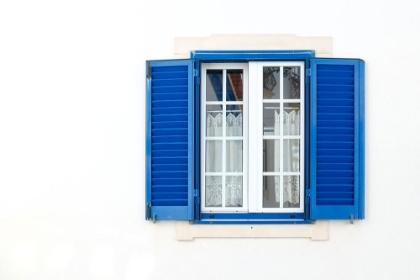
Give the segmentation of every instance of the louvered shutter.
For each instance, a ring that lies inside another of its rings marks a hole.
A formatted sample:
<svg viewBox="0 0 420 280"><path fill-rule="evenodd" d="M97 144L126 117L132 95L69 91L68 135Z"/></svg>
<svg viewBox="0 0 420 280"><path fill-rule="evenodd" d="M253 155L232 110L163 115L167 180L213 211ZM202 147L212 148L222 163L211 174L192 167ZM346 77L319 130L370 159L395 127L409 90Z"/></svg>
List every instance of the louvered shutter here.
<svg viewBox="0 0 420 280"><path fill-rule="evenodd" d="M146 141L146 219L167 220L193 220L193 185L194 175L193 170L194 166L193 139L194 122L193 113L193 60L169 60L165 61L146 61L147 78L146 91L147 96Z"/></svg>
<svg viewBox="0 0 420 280"><path fill-rule="evenodd" d="M311 70L310 101L310 196L310 219L364 219L364 64L363 60L345 59L310 59Z"/></svg>

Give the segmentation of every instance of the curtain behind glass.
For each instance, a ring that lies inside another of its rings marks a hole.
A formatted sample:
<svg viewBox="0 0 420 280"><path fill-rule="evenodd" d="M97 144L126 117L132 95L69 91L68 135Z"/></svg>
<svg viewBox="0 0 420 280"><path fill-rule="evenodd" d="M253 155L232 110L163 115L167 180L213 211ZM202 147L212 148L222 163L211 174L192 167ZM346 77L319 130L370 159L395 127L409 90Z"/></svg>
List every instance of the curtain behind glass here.
<svg viewBox="0 0 420 280"><path fill-rule="evenodd" d="M242 172L242 152L243 154L242 140L231 140L225 141L226 145L226 159L222 158L223 141L206 141L206 172ZM216 114L208 112L206 122L207 136L223 136L223 122L225 123L226 131L226 136L235 136L242 135L242 113L233 114L229 112L225 120L222 112ZM226 206L237 206L242 204L242 175L238 176L226 176L226 192L227 196L225 202ZM223 198L221 176L214 176L212 180L206 180L206 206L211 207L221 206ZM222 170L222 166L218 166L224 159L226 166L226 170Z"/></svg>
<svg viewBox="0 0 420 280"><path fill-rule="evenodd" d="M298 139L288 139L283 141L283 171L288 172L299 172L299 162L300 152L299 154L300 142ZM284 176L283 183L283 203L298 204L299 202L299 176ZM284 135L299 135L300 121L300 116L299 111L293 110L288 113L284 109L283 114ZM276 203L280 201L280 176L276 176L275 180ZM275 131L280 131L280 115L275 111ZM275 167L275 171L280 171L280 158L276 156ZM275 145L275 151L276 155L280 155L280 143Z"/></svg>

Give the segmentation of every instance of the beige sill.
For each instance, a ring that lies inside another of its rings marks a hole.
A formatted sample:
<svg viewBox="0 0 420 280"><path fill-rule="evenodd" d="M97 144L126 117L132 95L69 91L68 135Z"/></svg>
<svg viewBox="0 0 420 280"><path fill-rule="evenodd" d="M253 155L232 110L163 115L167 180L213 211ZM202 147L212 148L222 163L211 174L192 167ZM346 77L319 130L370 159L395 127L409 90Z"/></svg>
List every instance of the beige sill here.
<svg viewBox="0 0 420 280"><path fill-rule="evenodd" d="M176 231L176 236L178 241L190 241L196 238L309 238L312 240L319 240L321 241L328 240L329 236L329 221L317 221L313 224L302 224L270 225L238 225L190 224L184 221L179 221L175 223Z"/></svg>

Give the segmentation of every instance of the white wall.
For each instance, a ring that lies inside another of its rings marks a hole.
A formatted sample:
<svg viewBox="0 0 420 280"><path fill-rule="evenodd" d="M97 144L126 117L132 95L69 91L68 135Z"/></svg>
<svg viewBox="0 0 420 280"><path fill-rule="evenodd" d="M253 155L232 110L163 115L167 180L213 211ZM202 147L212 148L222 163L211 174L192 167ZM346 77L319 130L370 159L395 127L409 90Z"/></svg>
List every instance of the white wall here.
<svg viewBox="0 0 420 280"><path fill-rule="evenodd" d="M307 1L169 1L1 1L0 9L0 279L306 279L419 279L420 189L419 169L420 165L420 124L419 33L420 21L414 1L335 1L331 0ZM308 239L197 239L191 242L175 241L174 222L160 222L155 225L144 220L144 61L148 59L169 58L173 55L173 38L181 36L207 36L216 33L290 33L302 36L333 36L334 57L362 57L366 62L366 198L366 220L351 225L347 222L330 222L330 241L315 242Z"/></svg>

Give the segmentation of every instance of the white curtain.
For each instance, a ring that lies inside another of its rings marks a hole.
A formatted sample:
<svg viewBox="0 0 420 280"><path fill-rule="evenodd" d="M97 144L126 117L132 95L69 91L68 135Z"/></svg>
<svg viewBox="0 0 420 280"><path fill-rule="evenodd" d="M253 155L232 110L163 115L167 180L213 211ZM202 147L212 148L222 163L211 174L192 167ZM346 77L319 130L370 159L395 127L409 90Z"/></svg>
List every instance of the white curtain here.
<svg viewBox="0 0 420 280"><path fill-rule="evenodd" d="M288 172L299 172L300 153L299 151L300 145L300 141L296 139L287 139L283 141L283 171ZM299 176L284 176L283 183L283 204L299 204ZM283 114L283 135L300 135L300 115L299 111L295 110L288 112L284 109ZM280 202L280 177L276 175L275 182L276 202ZM280 130L280 115L275 111L275 134L280 135L276 132ZM275 152L277 156L280 152L280 143L276 140ZM275 167L275 171L280 171L279 164L280 159L277 160L276 156Z"/></svg>
<svg viewBox="0 0 420 280"><path fill-rule="evenodd" d="M223 140L206 141L206 172L243 172L242 165L242 155L243 153L242 140L232 140L226 141L226 159L222 158ZM207 136L223 136L223 122L225 123L226 131L226 136L242 136L242 113L235 114L229 113L224 121L223 113L216 114L209 112L207 116L206 126ZM242 175L238 176L226 176L225 181L225 206L229 207L239 207L243 205ZM222 200L224 196L222 192L222 176L206 176L205 203L206 207L218 207L222 206ZM222 171L222 161L225 159L226 169Z"/></svg>

